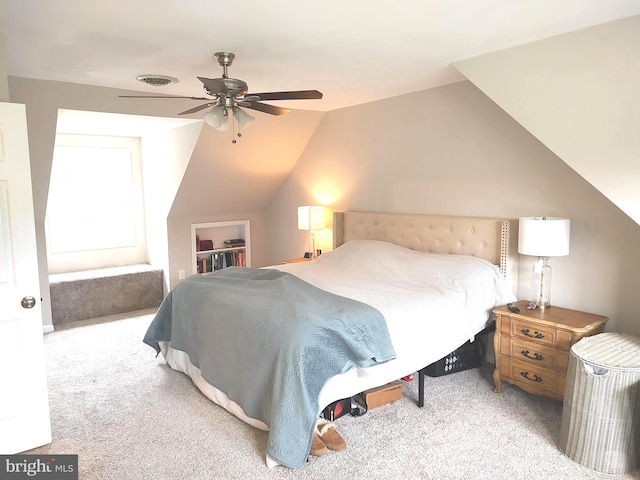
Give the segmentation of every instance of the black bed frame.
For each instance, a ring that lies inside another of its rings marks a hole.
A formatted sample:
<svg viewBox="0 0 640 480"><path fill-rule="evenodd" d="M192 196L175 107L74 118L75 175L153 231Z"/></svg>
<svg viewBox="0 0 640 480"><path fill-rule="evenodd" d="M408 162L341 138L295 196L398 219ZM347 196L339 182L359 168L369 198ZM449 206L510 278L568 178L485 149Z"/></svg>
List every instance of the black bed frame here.
<svg viewBox="0 0 640 480"><path fill-rule="evenodd" d="M439 361L425 367L418 371L418 379L419 383L418 388L418 399L417 404L421 409L424 405L424 386L425 376L429 372L433 371L437 363L441 361L440 359ZM479 337L488 333L495 331L495 321L491 321L493 322L475 336ZM465 370L471 368L475 368L481 365L481 363L478 364L470 365L460 368L452 370L444 374L454 373ZM476 341L480 341L478 338Z"/></svg>

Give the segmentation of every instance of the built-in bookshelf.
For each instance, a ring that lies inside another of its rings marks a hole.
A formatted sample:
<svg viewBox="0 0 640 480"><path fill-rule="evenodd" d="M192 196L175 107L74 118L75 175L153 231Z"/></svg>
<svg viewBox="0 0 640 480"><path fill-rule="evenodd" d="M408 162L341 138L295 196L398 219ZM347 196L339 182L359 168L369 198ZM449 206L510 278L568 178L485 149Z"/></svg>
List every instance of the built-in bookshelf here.
<svg viewBox="0 0 640 480"><path fill-rule="evenodd" d="M198 274L207 273L232 266L251 267L250 224L249 220L234 221L199 223L191 225L191 241L193 273Z"/></svg>

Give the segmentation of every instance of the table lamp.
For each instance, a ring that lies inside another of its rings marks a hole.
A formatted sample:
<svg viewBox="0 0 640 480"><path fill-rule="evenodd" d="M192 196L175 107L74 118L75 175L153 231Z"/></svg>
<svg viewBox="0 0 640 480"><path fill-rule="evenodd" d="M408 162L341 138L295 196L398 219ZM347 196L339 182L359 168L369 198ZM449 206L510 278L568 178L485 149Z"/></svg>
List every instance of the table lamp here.
<svg viewBox="0 0 640 480"><path fill-rule="evenodd" d="M560 256L565 256L569 254L570 238L570 220L556 217L524 217L519 219L518 253L538 257L533 267L532 292L531 302L541 309L550 308L551 276L552 270L548 263L549 257Z"/></svg>
<svg viewBox="0 0 640 480"><path fill-rule="evenodd" d="M315 258L317 255L315 247L315 232L323 229L326 227L325 222L325 207L321 206L298 206L298 229L308 231L310 232L311 258Z"/></svg>

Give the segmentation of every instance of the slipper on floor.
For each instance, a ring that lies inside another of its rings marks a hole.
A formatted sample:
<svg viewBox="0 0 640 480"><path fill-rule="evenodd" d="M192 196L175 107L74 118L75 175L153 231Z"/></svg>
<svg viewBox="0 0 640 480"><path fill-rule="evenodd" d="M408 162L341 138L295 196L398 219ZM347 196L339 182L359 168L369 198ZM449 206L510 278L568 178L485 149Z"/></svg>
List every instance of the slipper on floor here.
<svg viewBox="0 0 640 480"><path fill-rule="evenodd" d="M346 449L346 443L336 430L333 423L319 418L315 428L315 433L321 440L325 444L328 449L335 451L340 451Z"/></svg>
<svg viewBox="0 0 640 480"><path fill-rule="evenodd" d="M314 432L313 435L312 443L310 451L310 454L314 456L321 456L327 453L327 448L325 444L318 435L318 434Z"/></svg>

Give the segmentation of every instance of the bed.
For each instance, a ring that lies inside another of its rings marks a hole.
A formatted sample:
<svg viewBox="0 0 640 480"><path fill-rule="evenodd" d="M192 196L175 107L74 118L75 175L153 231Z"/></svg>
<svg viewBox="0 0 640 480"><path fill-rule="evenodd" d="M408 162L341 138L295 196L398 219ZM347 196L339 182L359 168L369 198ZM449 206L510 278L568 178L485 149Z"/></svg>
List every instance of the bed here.
<svg viewBox="0 0 640 480"><path fill-rule="evenodd" d="M503 219L364 212L338 212L333 215L334 250L309 262L271 266L264 269L232 269L189 279L176 287L163 302L143 341L161 352L170 367L188 375L205 396L252 426L269 431L266 465L303 466L308 455L313 424L326 405L419 371L451 352L491 325L490 309L515 300L515 263L508 221ZM228 306L218 308L220 295L229 300L236 294L253 302L228 301ZM274 327L274 338L269 339L268 327ZM206 292L219 299L202 299ZM237 318L249 316L246 325ZM198 317L199 327L190 326Z"/></svg>

